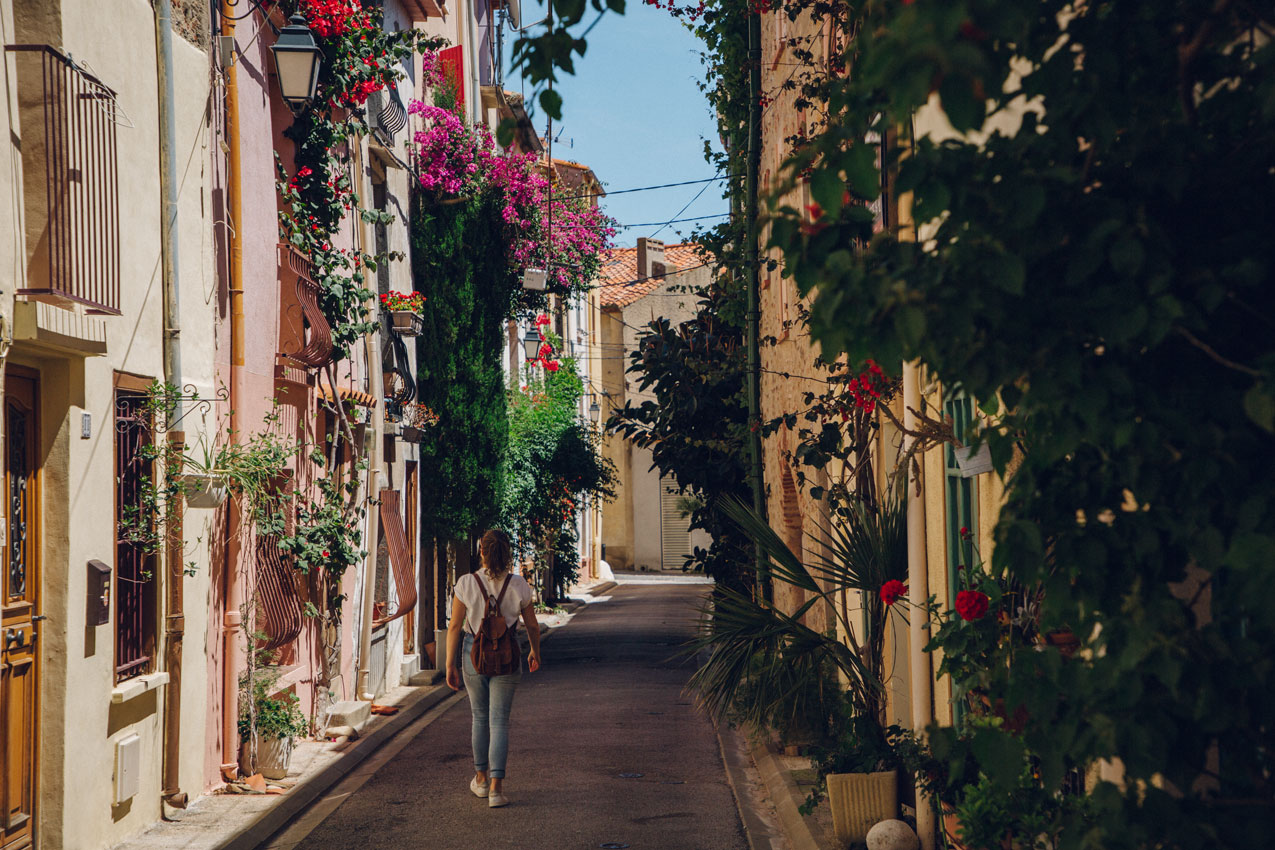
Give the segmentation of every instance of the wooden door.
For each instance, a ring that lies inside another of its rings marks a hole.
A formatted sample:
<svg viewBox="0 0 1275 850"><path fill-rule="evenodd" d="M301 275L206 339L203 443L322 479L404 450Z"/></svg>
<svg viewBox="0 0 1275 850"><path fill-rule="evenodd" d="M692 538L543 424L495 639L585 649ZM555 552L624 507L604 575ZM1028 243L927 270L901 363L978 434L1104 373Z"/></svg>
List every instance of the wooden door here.
<svg viewBox="0 0 1275 850"><path fill-rule="evenodd" d="M37 385L34 376L11 367L5 379L4 414L4 557L0 569L0 732L0 850L23 850L34 845L38 735L38 655L37 646L40 578L39 569L39 509L36 411Z"/></svg>

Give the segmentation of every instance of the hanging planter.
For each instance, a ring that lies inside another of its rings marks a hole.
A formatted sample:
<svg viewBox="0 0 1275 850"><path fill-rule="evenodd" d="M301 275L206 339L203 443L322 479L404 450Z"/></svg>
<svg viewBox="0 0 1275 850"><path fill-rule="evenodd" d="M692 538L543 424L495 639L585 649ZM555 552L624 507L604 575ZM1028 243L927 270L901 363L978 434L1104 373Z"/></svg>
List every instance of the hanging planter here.
<svg viewBox="0 0 1275 850"><path fill-rule="evenodd" d="M205 472L186 472L181 475L181 483L185 496L186 506L193 508L216 508L224 502L227 494L227 477Z"/></svg>
<svg viewBox="0 0 1275 850"><path fill-rule="evenodd" d="M392 330L402 336L415 337L421 335L424 329L423 317L414 311L404 310L392 310L390 314Z"/></svg>
<svg viewBox="0 0 1275 850"><path fill-rule="evenodd" d="M391 329L401 336L419 336L424 330L423 314L426 300L423 294L416 292L407 293L391 292L380 296L382 308L389 314Z"/></svg>

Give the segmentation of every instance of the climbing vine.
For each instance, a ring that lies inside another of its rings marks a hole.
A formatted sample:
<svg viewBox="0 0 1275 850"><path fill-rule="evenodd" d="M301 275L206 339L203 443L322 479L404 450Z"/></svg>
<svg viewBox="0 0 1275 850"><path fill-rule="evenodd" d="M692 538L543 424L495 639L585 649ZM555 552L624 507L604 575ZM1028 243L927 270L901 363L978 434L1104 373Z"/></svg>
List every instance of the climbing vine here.
<svg viewBox="0 0 1275 850"><path fill-rule="evenodd" d="M400 259L400 255L341 247L337 231L352 215L370 224L391 224L391 214L363 207L350 172L350 145L368 131L365 104L372 94L395 85L405 77L401 64L419 50L437 47L441 39L426 39L419 30L387 31L382 25L383 11L379 8L362 9L359 0L299 0L293 8L305 15L324 53L315 103L296 118L284 134L296 144L292 175L278 159L278 188L283 201L279 209L280 236L312 261L319 290L319 305L330 325L337 359L346 355L352 342L376 327L366 305L372 294L366 285L367 275L374 273L379 263Z"/></svg>

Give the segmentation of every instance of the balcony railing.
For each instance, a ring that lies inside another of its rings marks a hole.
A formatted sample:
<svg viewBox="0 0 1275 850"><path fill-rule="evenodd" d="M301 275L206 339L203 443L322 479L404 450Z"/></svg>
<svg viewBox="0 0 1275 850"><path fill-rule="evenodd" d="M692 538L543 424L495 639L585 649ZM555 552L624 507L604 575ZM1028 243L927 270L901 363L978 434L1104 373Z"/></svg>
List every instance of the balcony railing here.
<svg viewBox="0 0 1275 850"><path fill-rule="evenodd" d="M25 183L26 237L29 248L27 286L17 290L18 294L64 307L84 304L90 313L120 315L120 235L116 135L117 112L115 92L49 45L7 45L4 50L15 55L23 136L22 152Z"/></svg>

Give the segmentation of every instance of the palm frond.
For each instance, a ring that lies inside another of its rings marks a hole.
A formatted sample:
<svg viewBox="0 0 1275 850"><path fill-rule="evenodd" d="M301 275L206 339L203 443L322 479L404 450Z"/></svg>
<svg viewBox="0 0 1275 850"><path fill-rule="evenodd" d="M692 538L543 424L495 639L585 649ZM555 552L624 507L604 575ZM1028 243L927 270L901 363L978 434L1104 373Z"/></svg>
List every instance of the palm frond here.
<svg viewBox="0 0 1275 850"><path fill-rule="evenodd" d="M799 556L794 553L765 520L746 505L734 498L722 499L719 505L724 514L740 528L744 534L763 550L765 557L764 566L770 576L793 586L819 594L822 590Z"/></svg>
<svg viewBox="0 0 1275 850"><path fill-rule="evenodd" d="M701 707L713 718L720 721L734 708L747 723L765 724L788 715L801 714L800 694L829 672L841 672L855 696L882 689L858 655L830 636L811 629L799 621L800 614L790 615L735 591L720 589L703 613L700 635L687 646L691 654L707 651L709 655L690 680L689 686ZM752 691L748 700L738 699L745 685Z"/></svg>

